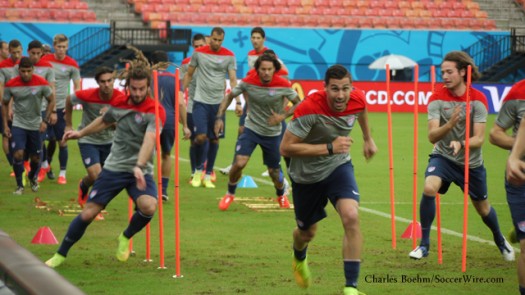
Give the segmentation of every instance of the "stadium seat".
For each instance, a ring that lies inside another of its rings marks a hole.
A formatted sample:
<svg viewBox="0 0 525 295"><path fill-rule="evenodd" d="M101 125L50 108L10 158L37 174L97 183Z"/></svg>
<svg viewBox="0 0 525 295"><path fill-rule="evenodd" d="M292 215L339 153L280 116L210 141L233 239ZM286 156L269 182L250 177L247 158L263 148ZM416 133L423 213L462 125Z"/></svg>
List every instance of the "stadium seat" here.
<svg viewBox="0 0 525 295"><path fill-rule="evenodd" d="M355 17L345 17L343 18L345 22L345 27L350 28L358 28L359 24L359 19Z"/></svg>
<svg viewBox="0 0 525 295"><path fill-rule="evenodd" d="M388 27L386 18L382 17L374 17L373 19L372 17L372 22L373 28L380 29L384 29Z"/></svg>
<svg viewBox="0 0 525 295"><path fill-rule="evenodd" d="M401 19L397 17L387 17L389 18L385 18L386 24L388 28L397 29L399 29L401 27L400 22Z"/></svg>
<svg viewBox="0 0 525 295"><path fill-rule="evenodd" d="M367 17L362 17L358 19L358 24L360 28L373 28L373 24L371 18Z"/></svg>
<svg viewBox="0 0 525 295"><path fill-rule="evenodd" d="M332 17L331 20L331 26L333 27L340 28L345 27L345 22L344 17L340 16L336 17Z"/></svg>
<svg viewBox="0 0 525 295"><path fill-rule="evenodd" d="M487 19L488 17L488 16L487 12L480 10L475 12L475 17L478 18L482 18Z"/></svg>
<svg viewBox="0 0 525 295"><path fill-rule="evenodd" d="M97 20L96 13L94 11L88 10L89 11L84 11L83 17L85 22L96 22Z"/></svg>
<svg viewBox="0 0 525 295"><path fill-rule="evenodd" d="M5 16L7 20L18 20L20 17L20 11L17 9L8 9L6 12Z"/></svg>

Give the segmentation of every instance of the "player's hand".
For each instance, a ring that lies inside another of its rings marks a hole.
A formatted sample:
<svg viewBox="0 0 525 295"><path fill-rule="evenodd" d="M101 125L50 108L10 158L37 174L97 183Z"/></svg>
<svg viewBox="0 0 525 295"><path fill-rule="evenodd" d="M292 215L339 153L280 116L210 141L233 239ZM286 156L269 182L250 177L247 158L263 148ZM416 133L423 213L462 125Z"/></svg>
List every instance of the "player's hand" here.
<svg viewBox="0 0 525 295"><path fill-rule="evenodd" d="M70 139L79 139L81 136L79 131L71 130L69 130L65 132L63 138L62 137L62 142L65 142Z"/></svg>
<svg viewBox="0 0 525 295"><path fill-rule="evenodd" d="M214 131L216 138L219 138L219 135L223 133L224 131L224 122L221 118L217 118L215 121Z"/></svg>
<svg viewBox="0 0 525 295"><path fill-rule="evenodd" d="M373 139L371 138L367 140L365 140L363 150L364 156L367 161L368 161L377 153L378 149Z"/></svg>
<svg viewBox="0 0 525 295"><path fill-rule="evenodd" d="M506 178L508 182L512 185L517 186L523 185L525 182L525 162L519 159L520 158L515 158L509 157L506 167Z"/></svg>
<svg viewBox="0 0 525 295"><path fill-rule="evenodd" d="M136 166L133 169L135 180L136 178L136 185L138 189L142 191L146 190L146 183L142 169Z"/></svg>
<svg viewBox="0 0 525 295"><path fill-rule="evenodd" d="M462 148L461 143L460 141L451 141L449 145L450 150L451 149L454 156L458 156L457 155L461 149Z"/></svg>
<svg viewBox="0 0 525 295"><path fill-rule="evenodd" d="M455 107L451 117L450 118L448 122L451 126L452 127L453 127L459 122L460 118L461 110L461 105L460 107L459 105Z"/></svg>
<svg viewBox="0 0 525 295"><path fill-rule="evenodd" d="M190 139L191 135L192 134L190 129L186 127L183 128L184 135L183 139L186 140Z"/></svg>
<svg viewBox="0 0 525 295"><path fill-rule="evenodd" d="M49 125L55 125L57 121L57 114L55 113L51 113L48 120Z"/></svg>
<svg viewBox="0 0 525 295"><path fill-rule="evenodd" d="M333 152L334 154L345 153L347 153L353 143L353 139L349 136L339 136L332 142Z"/></svg>
<svg viewBox="0 0 525 295"><path fill-rule="evenodd" d="M42 121L40 125L39 131L40 133L44 133L47 129L47 123L44 121Z"/></svg>
<svg viewBox="0 0 525 295"><path fill-rule="evenodd" d="M267 122L270 126L275 126L281 123L285 118L286 117L282 114L277 113L273 110L270 110L272 114L268 119Z"/></svg>
<svg viewBox="0 0 525 295"><path fill-rule="evenodd" d="M235 109L235 113L237 117L241 117L243 114L243 109L242 105L236 104Z"/></svg>
<svg viewBox="0 0 525 295"><path fill-rule="evenodd" d="M100 108L99 115L101 115L101 116L105 114L105 111L106 113L108 109L107 105L105 108L104 106L101 110Z"/></svg>

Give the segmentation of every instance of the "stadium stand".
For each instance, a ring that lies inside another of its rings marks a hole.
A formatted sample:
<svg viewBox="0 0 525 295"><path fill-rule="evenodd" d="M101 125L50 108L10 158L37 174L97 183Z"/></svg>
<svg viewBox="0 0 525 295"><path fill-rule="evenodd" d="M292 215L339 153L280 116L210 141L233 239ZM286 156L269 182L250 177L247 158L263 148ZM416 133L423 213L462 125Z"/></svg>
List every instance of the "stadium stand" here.
<svg viewBox="0 0 525 295"><path fill-rule="evenodd" d="M95 12L90 10L87 3L80 0L71 0L67 1L63 0L42 0L38 1L34 0L0 0L0 17L5 20L10 21L43 21L66 22L95 22L97 21Z"/></svg>
<svg viewBox="0 0 525 295"><path fill-rule="evenodd" d="M364 28L433 29L486 30L496 29L495 21L488 18L487 12L480 9L480 5L472 0L427 0L417 1L413 0L393 1L363 0L356 1L344 0L216 0L206 1L206 5L202 5L202 0L128 0L129 5L133 5L135 13L142 15L143 22L150 24L154 28L162 27L159 23L169 21L174 24L207 25L213 23L220 25L273 26L314 27Z"/></svg>

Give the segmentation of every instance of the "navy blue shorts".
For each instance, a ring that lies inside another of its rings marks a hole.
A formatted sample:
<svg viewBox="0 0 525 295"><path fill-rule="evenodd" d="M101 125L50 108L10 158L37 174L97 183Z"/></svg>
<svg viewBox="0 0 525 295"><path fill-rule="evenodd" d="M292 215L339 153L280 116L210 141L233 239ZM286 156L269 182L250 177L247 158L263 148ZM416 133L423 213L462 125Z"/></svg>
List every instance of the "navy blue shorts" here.
<svg viewBox="0 0 525 295"><path fill-rule="evenodd" d="M111 149L111 144L100 145L84 143L78 143L79 149L85 168L88 168L93 165L98 164L103 166L105 161L109 154Z"/></svg>
<svg viewBox="0 0 525 295"><path fill-rule="evenodd" d="M167 129L163 128L161 133L160 136L160 140L161 148L162 152L166 153L170 153L173 147L175 139L175 131L172 127Z"/></svg>
<svg viewBox="0 0 525 295"><path fill-rule="evenodd" d="M191 134L190 139L192 143L195 138L195 134L194 130L193 117L192 113L187 113L187 122L188 128L191 132Z"/></svg>
<svg viewBox="0 0 525 295"><path fill-rule="evenodd" d="M48 125L47 130L47 139L50 140L61 140L63 137L65 130L66 125L64 109L57 109L57 121L55 125Z"/></svg>
<svg viewBox="0 0 525 295"><path fill-rule="evenodd" d="M516 231L517 239L520 240L525 239L525 185L517 186L512 185L505 181L505 186L506 190L507 200L511 214L512 220L514 226Z"/></svg>
<svg viewBox="0 0 525 295"><path fill-rule="evenodd" d="M441 178L442 184L438 192L441 194L445 194L448 190L451 184L454 183L460 187L463 192L464 186L464 165L458 165L446 158L440 155L432 154L430 157L428 165L425 173L425 177L432 176L437 176ZM472 200L478 201L487 200L487 193L486 170L484 165L478 167L469 169L469 195Z"/></svg>
<svg viewBox="0 0 525 295"><path fill-rule="evenodd" d="M157 199L157 187L151 175L149 174L144 175L147 186L144 191L139 190L136 185L136 180L133 174L128 172L113 172L103 168L102 171L96 180L89 194L88 202L93 202L101 205L104 207L125 188L128 194L136 203L139 196L144 195L148 195Z"/></svg>
<svg viewBox="0 0 525 295"><path fill-rule="evenodd" d="M200 134L204 134L210 139L216 139L214 132L214 128L216 116L220 104L210 105L212 104L206 104L199 102L195 101L193 107L193 120L194 126L193 131L196 136Z"/></svg>
<svg viewBox="0 0 525 295"><path fill-rule="evenodd" d="M257 145L260 145L263 153L263 163L269 168L280 168L280 159L281 159L279 147L280 147L281 138L279 134L279 136L262 136L258 134L247 128L245 128L243 132L238 139L236 144L235 155L251 156L253 152Z"/></svg>
<svg viewBox="0 0 525 295"><path fill-rule="evenodd" d="M329 200L335 208L338 199L355 199L358 203L360 199L358 187L355 179L353 163L350 161L339 166L326 178L320 182L309 184L300 184L291 179L294 208L297 226L302 230L306 230L319 221L323 219L327 216L324 208Z"/></svg>
<svg viewBox="0 0 525 295"><path fill-rule="evenodd" d="M245 103L243 108L243 112L239 119L239 125L240 127L245 125L245 121L247 116L247 103Z"/></svg>
<svg viewBox="0 0 525 295"><path fill-rule="evenodd" d="M11 130L12 137L11 138L11 146L13 151L21 150L25 150L28 155L40 155L41 149L42 147L41 134L39 130L28 130L13 126L12 125Z"/></svg>

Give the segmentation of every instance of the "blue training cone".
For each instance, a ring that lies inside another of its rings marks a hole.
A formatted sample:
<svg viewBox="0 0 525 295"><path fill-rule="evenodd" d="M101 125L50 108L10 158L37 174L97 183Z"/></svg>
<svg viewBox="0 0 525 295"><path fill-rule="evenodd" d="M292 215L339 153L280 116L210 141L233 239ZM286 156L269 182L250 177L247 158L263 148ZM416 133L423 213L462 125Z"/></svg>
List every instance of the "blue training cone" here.
<svg viewBox="0 0 525 295"><path fill-rule="evenodd" d="M251 176L250 176L247 175L242 177L237 187L242 188L255 188L259 187L257 185Z"/></svg>

